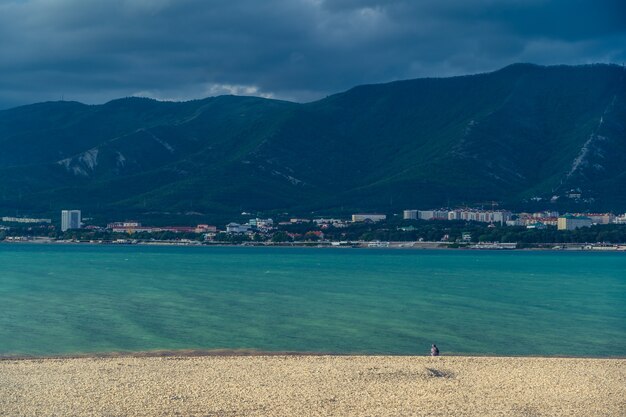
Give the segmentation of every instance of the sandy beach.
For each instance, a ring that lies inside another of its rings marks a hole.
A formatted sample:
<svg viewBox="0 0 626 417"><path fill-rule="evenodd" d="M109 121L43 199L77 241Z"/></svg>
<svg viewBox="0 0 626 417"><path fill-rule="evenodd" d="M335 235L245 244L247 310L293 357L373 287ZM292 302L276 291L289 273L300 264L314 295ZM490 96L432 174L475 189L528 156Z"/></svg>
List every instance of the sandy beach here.
<svg viewBox="0 0 626 417"><path fill-rule="evenodd" d="M626 416L626 359L462 357L356 356L280 356L203 356L6 359L0 361L0 416L312 416Z"/></svg>

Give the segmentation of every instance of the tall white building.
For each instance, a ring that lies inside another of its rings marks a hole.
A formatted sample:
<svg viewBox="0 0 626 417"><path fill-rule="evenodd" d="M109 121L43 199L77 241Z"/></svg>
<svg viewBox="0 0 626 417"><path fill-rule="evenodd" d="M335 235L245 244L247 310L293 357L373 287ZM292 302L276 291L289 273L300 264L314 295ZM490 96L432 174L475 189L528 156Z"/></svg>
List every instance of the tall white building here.
<svg viewBox="0 0 626 417"><path fill-rule="evenodd" d="M403 213L403 219L407 220L416 219L418 218L418 211L416 210L404 210Z"/></svg>
<svg viewBox="0 0 626 417"><path fill-rule="evenodd" d="M77 229L81 228L81 210L62 210L61 217L61 231L64 232L70 229Z"/></svg>

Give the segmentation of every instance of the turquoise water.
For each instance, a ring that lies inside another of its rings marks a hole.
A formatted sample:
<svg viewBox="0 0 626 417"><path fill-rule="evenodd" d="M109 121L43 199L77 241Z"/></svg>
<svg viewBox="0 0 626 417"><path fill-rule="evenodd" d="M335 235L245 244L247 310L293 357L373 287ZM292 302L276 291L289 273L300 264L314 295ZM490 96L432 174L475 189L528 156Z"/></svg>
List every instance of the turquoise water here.
<svg viewBox="0 0 626 417"><path fill-rule="evenodd" d="M302 351L352 353L425 354L434 341L444 353L526 355L626 356L626 253L519 252L322 249L301 248L175 247L1 244L0 249L0 355L49 355L98 352L185 349L254 349L266 351Z"/></svg>

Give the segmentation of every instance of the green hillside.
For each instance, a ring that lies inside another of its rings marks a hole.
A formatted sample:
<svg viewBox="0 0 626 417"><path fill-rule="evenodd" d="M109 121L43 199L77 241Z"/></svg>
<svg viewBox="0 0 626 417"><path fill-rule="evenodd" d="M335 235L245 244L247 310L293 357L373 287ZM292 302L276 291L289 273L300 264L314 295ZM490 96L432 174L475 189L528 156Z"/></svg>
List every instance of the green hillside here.
<svg viewBox="0 0 626 417"><path fill-rule="evenodd" d="M187 102L162 102L138 98L119 99L96 107L72 102L49 102L0 111L0 213L55 213L62 208L80 208L86 213L106 219L195 213L190 220L226 218L242 211L286 211L297 214L316 212L339 213L357 210L398 211L403 209L462 204L482 204L493 199L510 208L537 206L626 211L626 71L618 65L544 67L519 63L493 73L440 79L421 79L358 87L313 103L301 104L251 97L224 96ZM578 201L565 197L570 189L580 189L583 197ZM548 203L553 196L561 197L555 202Z"/></svg>

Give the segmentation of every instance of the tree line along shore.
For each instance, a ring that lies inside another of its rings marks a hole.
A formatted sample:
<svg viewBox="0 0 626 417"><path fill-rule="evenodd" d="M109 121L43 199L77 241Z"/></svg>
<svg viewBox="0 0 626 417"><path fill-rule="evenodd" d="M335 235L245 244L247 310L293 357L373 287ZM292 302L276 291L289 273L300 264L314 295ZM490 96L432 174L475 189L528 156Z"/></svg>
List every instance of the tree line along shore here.
<svg viewBox="0 0 626 417"><path fill-rule="evenodd" d="M392 218L386 221L351 223L337 227L333 225L320 225L312 222L277 224L269 230L251 230L245 233L229 233L225 232L203 233L162 231L157 233L141 232L130 233L116 232L100 227L73 229L62 232L52 224L33 225L7 224L0 226L0 241L48 241L105 243L164 242L200 244L266 244L289 245L296 244L317 246L322 245L366 246L373 242L397 242L402 247L457 248L470 247L486 243L516 243L518 249L534 248L543 249L574 247L590 245L618 245L626 243L626 224L595 225L574 230L557 230L554 226L543 229L531 229L521 226L507 226L461 221L405 220Z"/></svg>

